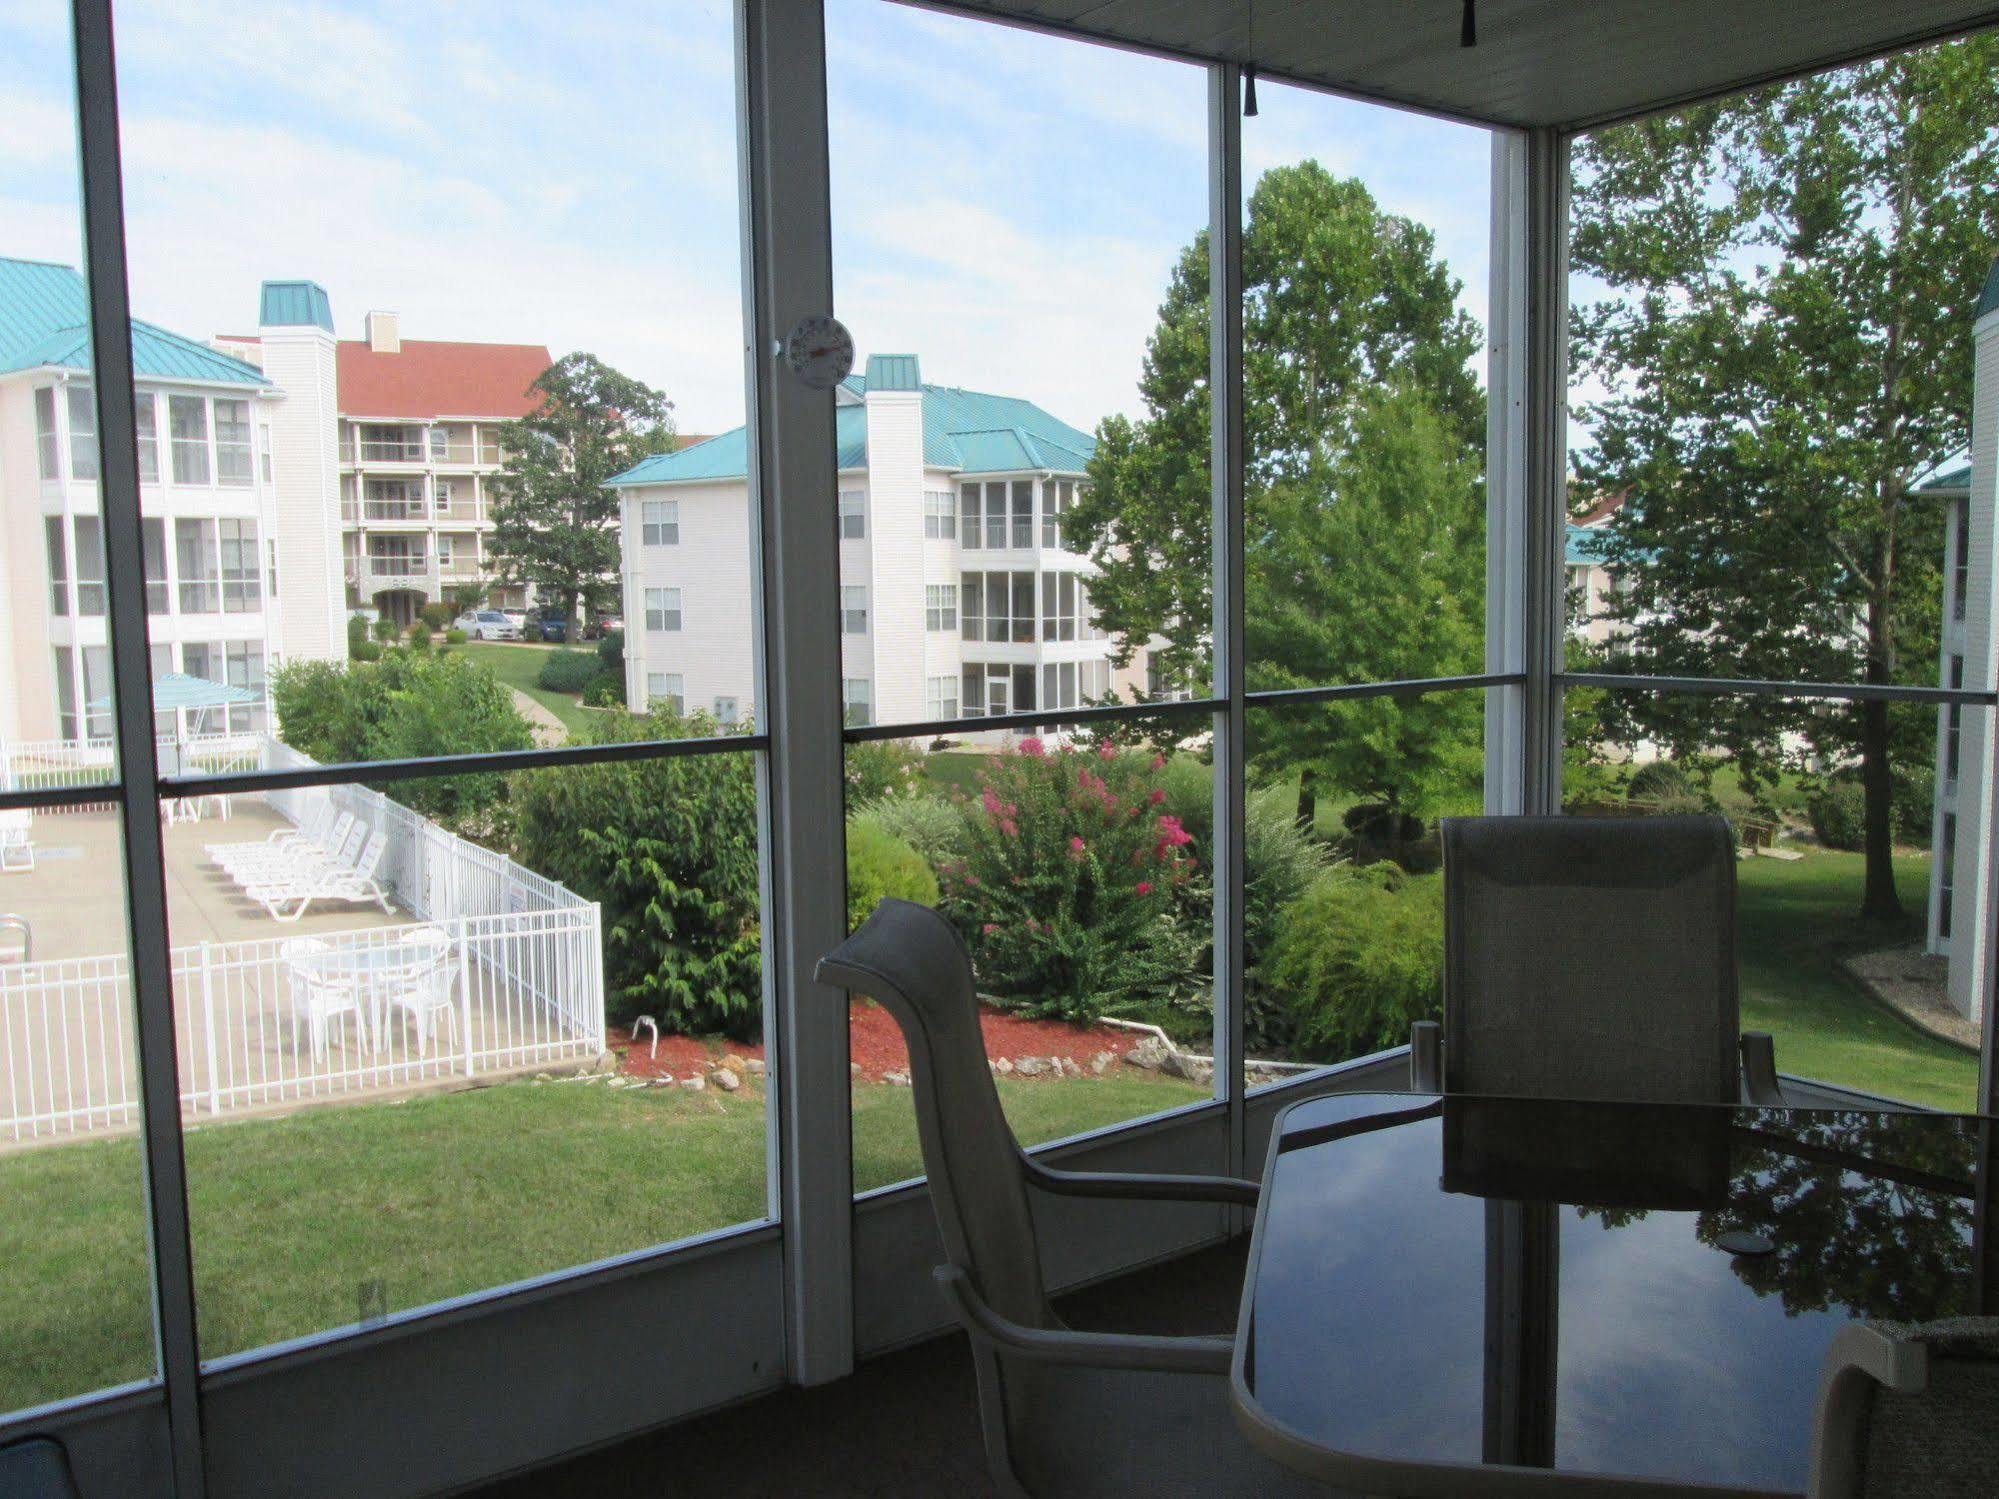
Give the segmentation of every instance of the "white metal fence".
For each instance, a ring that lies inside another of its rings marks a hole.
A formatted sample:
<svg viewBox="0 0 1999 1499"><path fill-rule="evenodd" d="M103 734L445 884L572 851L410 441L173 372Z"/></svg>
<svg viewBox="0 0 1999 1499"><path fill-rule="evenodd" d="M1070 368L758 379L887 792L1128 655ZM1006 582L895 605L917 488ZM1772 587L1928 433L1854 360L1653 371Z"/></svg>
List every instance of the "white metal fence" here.
<svg viewBox="0 0 1999 1499"><path fill-rule="evenodd" d="M0 740L0 789L39 790L107 784L116 779L116 744L109 736L75 740ZM259 733L227 732L186 735L160 734L155 741L162 773L217 773L254 770L264 763L265 748L271 741ZM227 709L198 710L220 714Z"/></svg>
<svg viewBox="0 0 1999 1499"><path fill-rule="evenodd" d="M412 920L394 925L178 947L171 954L182 1106L189 1118L596 1056L605 1047L600 907L507 859L453 835L376 792L345 785L268 793L267 801L296 824L325 798L388 838L380 874ZM129 969L124 954L0 965L0 1143L58 1139L135 1123L138 1096ZM265 740L258 753L270 769L313 763L282 745Z"/></svg>

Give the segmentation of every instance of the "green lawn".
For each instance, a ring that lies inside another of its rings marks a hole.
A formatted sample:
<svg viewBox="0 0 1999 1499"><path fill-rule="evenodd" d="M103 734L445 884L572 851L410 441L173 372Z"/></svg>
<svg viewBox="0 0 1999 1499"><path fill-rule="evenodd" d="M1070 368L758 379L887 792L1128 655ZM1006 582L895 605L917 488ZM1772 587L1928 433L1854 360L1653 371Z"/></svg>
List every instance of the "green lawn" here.
<svg viewBox="0 0 1999 1499"><path fill-rule="evenodd" d="M587 734L591 720L591 713L582 707L579 695L551 692L539 687L535 682L551 648L535 645L472 641L449 648L485 665L502 684L517 689L554 713L573 737L581 738ZM592 644L577 648L595 650Z"/></svg>
<svg viewBox="0 0 1999 1499"><path fill-rule="evenodd" d="M1862 855L1811 850L1795 863L1757 857L1739 865L1739 946L1745 1028L1772 1031L1780 1070L1944 1108L1969 1109L1975 1098L1977 1063L1972 1054L1922 1035L1862 994L1833 965L1837 956L1917 940L1927 897L1928 855L1897 857L1897 886L1908 916L1900 923L1872 924L1858 920L1862 879Z"/></svg>
<svg viewBox="0 0 1999 1499"><path fill-rule="evenodd" d="M192 1128L186 1142L203 1355L211 1357L353 1322L374 1286L388 1310L413 1307L764 1215L764 1111L760 1095L517 1083L402 1102L318 1108L286 1117ZM147 1374L150 1344L137 1142L123 1139L35 1148L0 1158L0 1412ZM1010 1119L1028 1142L1055 1138L1190 1101L1203 1090L1133 1071L1099 1080L1000 1081ZM865 1189L920 1172L909 1090L871 1085L854 1091L856 1185Z"/></svg>

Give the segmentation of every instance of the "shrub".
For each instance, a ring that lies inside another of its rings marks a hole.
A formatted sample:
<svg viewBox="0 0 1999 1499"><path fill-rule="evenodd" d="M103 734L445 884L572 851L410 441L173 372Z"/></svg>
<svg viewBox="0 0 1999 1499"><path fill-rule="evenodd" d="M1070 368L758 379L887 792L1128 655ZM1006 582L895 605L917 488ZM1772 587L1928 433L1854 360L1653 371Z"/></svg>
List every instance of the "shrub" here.
<svg viewBox="0 0 1999 1499"><path fill-rule="evenodd" d="M1861 851L1865 845L1865 811L1863 790L1858 780L1850 774L1839 774L1826 781L1808 801L1807 810L1812 829L1823 846L1848 851Z"/></svg>
<svg viewBox="0 0 1999 1499"><path fill-rule="evenodd" d="M938 795L918 792L902 796L882 798L869 805L862 815L916 851L933 869L964 854L967 836L966 821L960 809Z"/></svg>
<svg viewBox="0 0 1999 1499"><path fill-rule="evenodd" d="M596 707L609 707L622 705L626 702L624 677L622 672L599 670L592 675L582 691L582 700L585 705Z"/></svg>
<svg viewBox="0 0 1999 1499"><path fill-rule="evenodd" d="M934 907L939 895L937 881L923 858L911 847L888 831L868 810L848 819L846 857L848 930L859 926L882 898L895 897Z"/></svg>
<svg viewBox="0 0 1999 1499"><path fill-rule="evenodd" d="M394 620L386 617L380 617L374 621L371 630L374 639L384 645L393 644L401 637L401 630Z"/></svg>
<svg viewBox="0 0 1999 1499"><path fill-rule="evenodd" d="M1272 992L1289 998L1293 1052L1319 1060L1344 1059L1407 1041L1409 1023L1441 1014L1443 902L1441 876L1406 876L1389 864L1358 867L1343 864L1327 871L1286 911L1264 971Z"/></svg>
<svg viewBox="0 0 1999 1499"><path fill-rule="evenodd" d="M443 602L430 602L423 605L419 611L419 619L434 632L441 631L447 628L455 616L451 605Z"/></svg>
<svg viewBox="0 0 1999 1499"><path fill-rule="evenodd" d="M622 678L625 666L624 648L625 644L625 632L621 629L608 632L597 643L597 653L603 670L617 673Z"/></svg>
<svg viewBox="0 0 1999 1499"><path fill-rule="evenodd" d="M432 637L429 625L421 619L409 624L406 634L406 640L410 649L419 652L428 652L432 644Z"/></svg>
<svg viewBox="0 0 1999 1499"><path fill-rule="evenodd" d="M463 656L388 650L376 662L335 663L305 660L284 663L271 674L271 693L283 740L322 762L369 761L531 748L531 727L514 707L510 694L485 667ZM484 832L504 793L502 777L489 774L395 781L383 788L394 799L449 826Z"/></svg>
<svg viewBox="0 0 1999 1499"><path fill-rule="evenodd" d="M601 669L595 653L569 649L558 649L546 654L537 676L537 685L545 690L564 693L580 693Z"/></svg>
<svg viewBox="0 0 1999 1499"><path fill-rule="evenodd" d="M346 636L350 656L359 655L358 647L369 642L368 621L359 615L349 615L346 622Z"/></svg>
<svg viewBox="0 0 1999 1499"><path fill-rule="evenodd" d="M360 662L374 662L380 660L384 648L372 640L364 639L350 646L350 655L353 660Z"/></svg>
<svg viewBox="0 0 1999 1499"><path fill-rule="evenodd" d="M608 1012L615 1021L651 1013L668 1029L752 1039L760 1029L761 999L756 777L751 754L711 754L522 772L509 787L517 815L513 856L601 906ZM641 715L616 710L592 727L597 743L709 736L718 730L705 715L686 722L661 710Z"/></svg>
<svg viewBox="0 0 1999 1499"><path fill-rule="evenodd" d="M1050 751L1030 737L1017 749L992 757L981 774L981 796L965 808L966 852L940 869L944 911L965 935L983 986L1021 1014L1084 1020L1174 997L1188 989L1200 947L1176 918L1176 888L1195 876L1190 836L1163 806L1162 758L1113 749Z"/></svg>
<svg viewBox="0 0 1999 1499"><path fill-rule="evenodd" d="M902 741L863 741L849 746L845 758L846 800L849 811L861 810L886 798L910 794L922 784L923 753Z"/></svg>
<svg viewBox="0 0 1999 1499"><path fill-rule="evenodd" d="M1935 771L1933 761L1920 759L1913 764L1897 766L1892 781L1892 800L1895 835L1898 840L1917 847L1928 847L1932 836L1934 815Z"/></svg>
<svg viewBox="0 0 1999 1499"><path fill-rule="evenodd" d="M1653 800L1670 801L1680 799L1692 793L1692 787L1684 771L1676 762L1666 759L1658 759L1640 766L1633 772L1627 785L1627 798L1635 800Z"/></svg>
<svg viewBox="0 0 1999 1499"><path fill-rule="evenodd" d="M446 645L462 645L466 643L469 637L463 629L452 627L445 631L444 637Z"/></svg>

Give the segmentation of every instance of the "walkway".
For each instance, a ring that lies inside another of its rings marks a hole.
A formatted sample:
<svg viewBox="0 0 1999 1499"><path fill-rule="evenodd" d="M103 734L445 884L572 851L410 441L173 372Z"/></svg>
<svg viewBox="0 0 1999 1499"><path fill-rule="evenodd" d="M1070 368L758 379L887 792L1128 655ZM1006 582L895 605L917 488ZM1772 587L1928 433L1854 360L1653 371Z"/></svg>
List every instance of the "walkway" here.
<svg viewBox="0 0 1999 1499"><path fill-rule="evenodd" d="M509 687L515 706L528 721L538 747L557 747L567 742L569 735L567 727L546 707L518 688Z"/></svg>

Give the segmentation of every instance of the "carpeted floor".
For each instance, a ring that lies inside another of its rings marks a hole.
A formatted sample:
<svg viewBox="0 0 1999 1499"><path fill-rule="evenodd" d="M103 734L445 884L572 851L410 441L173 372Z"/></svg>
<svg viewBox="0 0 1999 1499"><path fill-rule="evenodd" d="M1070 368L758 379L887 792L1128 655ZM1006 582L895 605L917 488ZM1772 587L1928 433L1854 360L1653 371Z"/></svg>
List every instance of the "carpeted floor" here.
<svg viewBox="0 0 1999 1499"><path fill-rule="evenodd" d="M982 1499L993 1494L980 1442L971 1367L962 1335L955 1334L868 1361L847 1379L809 1390L790 1389L469 1492L475 1499L742 1499L746 1496L824 1496L828 1499L897 1499L948 1495L952 1499ZM1074 1325L1165 1334L1225 1331L1235 1318L1247 1239L1080 1291L1060 1302L1065 1318Z"/></svg>

